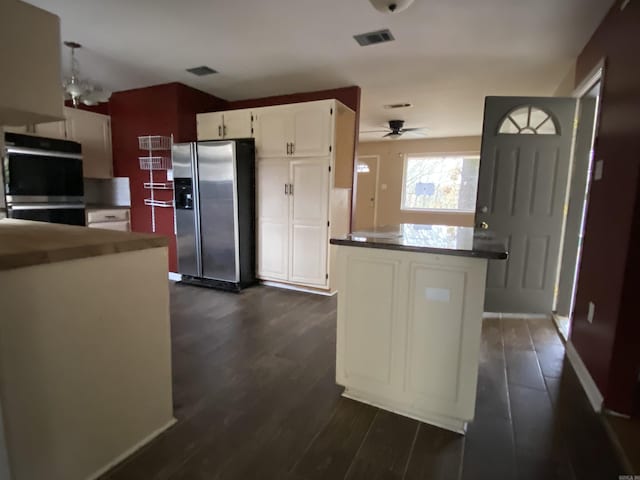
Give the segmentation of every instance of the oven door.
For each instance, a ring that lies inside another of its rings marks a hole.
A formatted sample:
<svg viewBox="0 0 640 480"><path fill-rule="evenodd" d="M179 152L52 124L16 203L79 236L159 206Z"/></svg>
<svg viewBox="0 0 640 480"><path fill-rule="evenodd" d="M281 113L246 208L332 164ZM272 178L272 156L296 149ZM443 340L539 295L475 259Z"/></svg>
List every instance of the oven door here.
<svg viewBox="0 0 640 480"><path fill-rule="evenodd" d="M70 198L84 197L84 186L82 168L82 158L80 154L57 152L21 147L7 147L3 163L5 194L7 198L7 203L21 199L47 197L58 201L65 202Z"/></svg>
<svg viewBox="0 0 640 480"><path fill-rule="evenodd" d="M85 208L83 204L21 204L19 205L9 205L7 209L7 214L8 218L28 220L62 224L85 226Z"/></svg>

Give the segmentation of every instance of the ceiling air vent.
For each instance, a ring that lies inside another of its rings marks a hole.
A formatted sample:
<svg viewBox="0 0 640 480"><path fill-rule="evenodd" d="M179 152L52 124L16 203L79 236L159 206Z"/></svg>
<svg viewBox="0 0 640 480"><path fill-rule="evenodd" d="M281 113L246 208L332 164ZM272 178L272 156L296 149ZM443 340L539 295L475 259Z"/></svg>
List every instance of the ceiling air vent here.
<svg viewBox="0 0 640 480"><path fill-rule="evenodd" d="M398 103L396 104L388 104L384 105L384 108L387 109L394 109L409 108L413 106L411 103Z"/></svg>
<svg viewBox="0 0 640 480"><path fill-rule="evenodd" d="M218 73L217 71L207 66L197 66L199 67L195 67L186 69L186 71L193 74L197 76L204 76L212 74Z"/></svg>
<svg viewBox="0 0 640 480"><path fill-rule="evenodd" d="M353 36L360 46L364 46L387 42L391 41L395 39L391 33L387 28L383 30L376 31Z"/></svg>

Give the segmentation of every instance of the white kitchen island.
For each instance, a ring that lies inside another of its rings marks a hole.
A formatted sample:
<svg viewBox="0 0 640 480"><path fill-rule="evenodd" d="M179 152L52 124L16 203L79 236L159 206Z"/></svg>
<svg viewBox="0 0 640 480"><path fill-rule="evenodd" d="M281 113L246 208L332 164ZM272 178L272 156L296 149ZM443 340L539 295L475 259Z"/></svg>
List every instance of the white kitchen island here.
<svg viewBox="0 0 640 480"><path fill-rule="evenodd" d="M432 225L402 225L371 232L354 233L344 238L330 240L337 258L333 269L337 284L338 302L336 381L345 387L344 396L460 433L465 432L467 422L473 419L474 415L486 272L488 259L504 259L508 257L503 242L496 241L486 231L474 232L473 228Z"/></svg>
<svg viewBox="0 0 640 480"><path fill-rule="evenodd" d="M95 478L174 423L172 397L167 238L155 235L139 234L18 220L0 219L0 478L15 480L83 480Z"/></svg>

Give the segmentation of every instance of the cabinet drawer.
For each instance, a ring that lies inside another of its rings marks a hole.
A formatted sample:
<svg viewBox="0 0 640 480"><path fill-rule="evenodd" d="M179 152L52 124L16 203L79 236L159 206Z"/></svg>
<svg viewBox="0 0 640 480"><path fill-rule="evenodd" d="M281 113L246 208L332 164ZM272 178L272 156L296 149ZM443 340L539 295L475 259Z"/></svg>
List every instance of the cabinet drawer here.
<svg viewBox="0 0 640 480"><path fill-rule="evenodd" d="M106 222L129 221L129 209L112 209L110 210L92 210L88 211L87 216L87 223L89 224L99 222Z"/></svg>
<svg viewBox="0 0 640 480"><path fill-rule="evenodd" d="M90 228L96 228L112 230L123 231L130 231L130 225L129 221L110 221L112 222L107 222L89 223L88 226Z"/></svg>

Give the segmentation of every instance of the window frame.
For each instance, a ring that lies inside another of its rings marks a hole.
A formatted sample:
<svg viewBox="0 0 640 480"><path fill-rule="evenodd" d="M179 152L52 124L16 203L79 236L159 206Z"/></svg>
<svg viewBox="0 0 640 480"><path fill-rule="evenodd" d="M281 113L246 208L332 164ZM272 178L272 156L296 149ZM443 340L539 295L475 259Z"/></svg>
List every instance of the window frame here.
<svg viewBox="0 0 640 480"><path fill-rule="evenodd" d="M467 215L476 213L476 207L472 210L452 209L424 208L411 208L404 205L406 189L406 179L408 160L411 158L437 158L458 157L462 157L466 159L476 159L480 160L480 156L479 152L469 153L471 152L462 153L456 152L454 153L405 153L403 160L402 189L401 188L400 209L401 212L434 213Z"/></svg>

